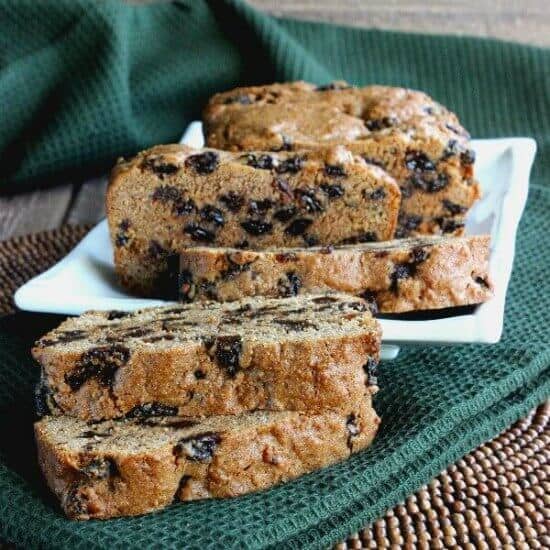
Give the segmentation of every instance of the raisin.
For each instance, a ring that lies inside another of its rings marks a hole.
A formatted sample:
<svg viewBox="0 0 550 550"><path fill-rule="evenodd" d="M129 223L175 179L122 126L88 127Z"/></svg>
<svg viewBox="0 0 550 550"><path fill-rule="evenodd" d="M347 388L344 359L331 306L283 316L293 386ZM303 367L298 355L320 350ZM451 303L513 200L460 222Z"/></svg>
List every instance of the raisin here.
<svg viewBox="0 0 550 550"><path fill-rule="evenodd" d="M129 236L128 236L127 232L130 226L130 221L127 219L123 219L120 223L118 229L115 239L115 244L117 247L121 247L127 244L129 240Z"/></svg>
<svg viewBox="0 0 550 550"><path fill-rule="evenodd" d="M206 432L201 434L198 434L181 439L174 448L174 454L177 456L183 456L191 461L206 462L211 460L217 448L221 441L221 437L218 433L212 432Z"/></svg>
<svg viewBox="0 0 550 550"><path fill-rule="evenodd" d="M247 165L253 167L257 169L261 169L270 170L274 168L274 160L272 156L267 154L262 154L258 155L254 154L250 154L246 155Z"/></svg>
<svg viewBox="0 0 550 550"><path fill-rule="evenodd" d="M489 290L490 286L486 279L482 277L478 276L477 275L474 279L475 282L479 285Z"/></svg>
<svg viewBox="0 0 550 550"><path fill-rule="evenodd" d="M172 207L172 212L175 216L179 217L193 213L196 208L195 202L191 199L184 200L182 199L175 202Z"/></svg>
<svg viewBox="0 0 550 550"><path fill-rule="evenodd" d="M94 479L104 479L117 476L119 472L117 464L115 460L109 457L99 458L94 459L87 464L79 468L79 472L87 478Z"/></svg>
<svg viewBox="0 0 550 550"><path fill-rule="evenodd" d="M400 185L401 197L403 198L410 198L412 195L414 190L411 183L410 179L406 181L404 185Z"/></svg>
<svg viewBox="0 0 550 550"><path fill-rule="evenodd" d="M290 272L286 274L286 279L279 279L278 284L278 293L280 297L285 297L296 296L299 292L302 283L299 277L294 272Z"/></svg>
<svg viewBox="0 0 550 550"><path fill-rule="evenodd" d="M248 233L255 236L259 236L268 233L272 232L272 224L268 222L254 219L251 219L241 222L241 227Z"/></svg>
<svg viewBox="0 0 550 550"><path fill-rule="evenodd" d="M220 201L224 203L229 210L234 213L238 212L242 207L244 203L244 198L232 191L231 191L225 195L220 196Z"/></svg>
<svg viewBox="0 0 550 550"><path fill-rule="evenodd" d="M188 483L192 478L192 476L188 475L183 475L180 479L178 485L178 487L173 497L172 503L174 504L180 501L180 500L184 500L184 496L182 495L182 491L184 491Z"/></svg>
<svg viewBox="0 0 550 550"><path fill-rule="evenodd" d="M177 295L178 289L177 282L177 278L179 270L179 254L167 250L165 255L162 258L162 264L160 269L156 276L153 287L158 298L170 300L177 300Z"/></svg>
<svg viewBox="0 0 550 550"><path fill-rule="evenodd" d="M297 218L289 225L285 229L285 233L292 236L297 236L302 235L313 222L313 220L306 218Z"/></svg>
<svg viewBox="0 0 550 550"><path fill-rule="evenodd" d="M295 331L299 331L304 330L308 328L312 328L316 329L319 327L312 322L307 319L303 320L279 319L274 319L273 322L289 328L290 329Z"/></svg>
<svg viewBox="0 0 550 550"><path fill-rule="evenodd" d="M284 178L280 176L276 176L273 183L276 188L282 193L284 197L291 200L294 198L294 194L292 190L288 181Z"/></svg>
<svg viewBox="0 0 550 550"><path fill-rule="evenodd" d="M368 290L366 290L359 294L359 297L363 299L367 304L369 311L374 315L378 313L379 309L375 292Z"/></svg>
<svg viewBox="0 0 550 550"><path fill-rule="evenodd" d="M234 377L240 366L240 357L242 350L242 342L240 336L222 336L215 339L215 359L218 365L226 370L230 377Z"/></svg>
<svg viewBox="0 0 550 550"><path fill-rule="evenodd" d="M409 151L405 157L405 164L408 169L415 172L435 171L435 165L423 152L417 151Z"/></svg>
<svg viewBox="0 0 550 550"><path fill-rule="evenodd" d="M238 263L233 261L230 254L226 254L226 259L228 266L226 270L223 270L220 274L221 279L230 279L239 274L250 270L252 262Z"/></svg>
<svg viewBox="0 0 550 550"><path fill-rule="evenodd" d="M234 96L230 96L224 99L223 103L226 104L235 104L235 103L243 105L248 105L253 103L253 101L250 97L250 96L243 94L239 94Z"/></svg>
<svg viewBox="0 0 550 550"><path fill-rule="evenodd" d="M215 238L215 234L213 232L199 226L195 224L189 224L185 226L184 231L186 234L190 235L192 240L198 242L205 242L210 243L214 242Z"/></svg>
<svg viewBox="0 0 550 550"><path fill-rule="evenodd" d="M179 201L181 198L181 190L176 187L167 185L161 185L155 189L151 197L153 201L159 201L163 203Z"/></svg>
<svg viewBox="0 0 550 550"><path fill-rule="evenodd" d="M241 249L245 249L249 247L249 241L245 239L234 244L234 248Z"/></svg>
<svg viewBox="0 0 550 550"><path fill-rule="evenodd" d="M342 197L344 194L344 190L342 186L337 184L330 184L322 183L321 188L327 195L331 199Z"/></svg>
<svg viewBox="0 0 550 550"><path fill-rule="evenodd" d="M458 140L454 139L450 139L448 142L446 147L440 159L441 160L445 160L449 158L458 154L460 150L460 148Z"/></svg>
<svg viewBox="0 0 550 550"><path fill-rule="evenodd" d="M443 233L451 233L459 229L464 227L464 222L448 218L440 217L435 219L435 220L439 225Z"/></svg>
<svg viewBox="0 0 550 550"><path fill-rule="evenodd" d="M290 205L290 206L285 207L278 210L272 216L279 221L284 222L288 221L297 214L297 210L295 206Z"/></svg>
<svg viewBox="0 0 550 550"><path fill-rule="evenodd" d="M202 295L211 300L217 301L218 297L217 293L216 284L212 281L201 281L199 284L199 291Z"/></svg>
<svg viewBox="0 0 550 550"><path fill-rule="evenodd" d="M268 210L272 208L273 202L268 198L261 200L254 200L250 201L248 213L251 214L265 214Z"/></svg>
<svg viewBox="0 0 550 550"><path fill-rule="evenodd" d="M139 338L151 334L151 330L147 328L141 327L131 327L127 329L122 331L117 331L117 336L122 339L133 338Z"/></svg>
<svg viewBox="0 0 550 550"><path fill-rule="evenodd" d="M202 219L208 222L211 222L219 226L224 225L225 221L224 217L221 211L217 208L211 205L206 205L201 209L200 213L201 219Z"/></svg>
<svg viewBox="0 0 550 550"><path fill-rule="evenodd" d="M469 137L469 134L462 129L460 129L453 125L446 122L445 127L457 135L463 136L465 137Z"/></svg>
<svg viewBox="0 0 550 550"><path fill-rule="evenodd" d="M142 162L141 166L142 170L147 170L151 171L156 174L159 178L164 179L164 176L169 175L176 173L179 169L177 165L171 163L165 162L162 157L156 157L152 158L147 158Z"/></svg>
<svg viewBox="0 0 550 550"><path fill-rule="evenodd" d="M68 343L84 339L88 336L85 330L77 330L63 331L56 334L55 340L43 338L36 342L37 347L48 347L62 343Z"/></svg>
<svg viewBox="0 0 550 550"><path fill-rule="evenodd" d="M304 235L304 242L307 247L313 247L318 245L319 243L319 239L317 236L313 235Z"/></svg>
<svg viewBox="0 0 550 550"><path fill-rule="evenodd" d="M316 304L328 304L333 303L337 301L337 298L336 298L329 296L320 296L322 297L317 297L312 299L311 301Z"/></svg>
<svg viewBox="0 0 550 550"><path fill-rule="evenodd" d="M424 112L429 115L434 115L435 113L435 111L433 107L431 106L424 106L423 109Z"/></svg>
<svg viewBox="0 0 550 550"><path fill-rule="evenodd" d="M275 257L276 261L280 263L287 263L293 261L295 261L297 258L296 254L292 253L277 253Z"/></svg>
<svg viewBox="0 0 550 550"><path fill-rule="evenodd" d="M126 415L129 418L143 418L159 416L176 416L178 413L178 407L155 402L149 402L134 406Z"/></svg>
<svg viewBox="0 0 550 550"><path fill-rule="evenodd" d="M64 502L64 507L66 512L69 517L87 517L88 513L88 504L86 495L81 492L82 486L80 482L76 482L71 485Z"/></svg>
<svg viewBox="0 0 550 550"><path fill-rule="evenodd" d="M420 225L422 221L422 217L417 215L400 215L399 224L405 229L410 231L416 229Z"/></svg>
<svg viewBox="0 0 550 550"><path fill-rule="evenodd" d="M409 178L409 182L415 187L429 193L434 193L439 191L445 188L448 184L448 175L441 173L434 177L428 178L415 174Z"/></svg>
<svg viewBox="0 0 550 550"><path fill-rule="evenodd" d="M467 150L460 154L461 163L464 165L471 165L475 163L475 161L476 155L474 150L470 149Z"/></svg>
<svg viewBox="0 0 550 550"><path fill-rule="evenodd" d="M427 260L429 256L429 252L424 248L420 247L414 247L410 254L411 257L410 262L413 264L417 265Z"/></svg>
<svg viewBox="0 0 550 550"><path fill-rule="evenodd" d="M185 161L185 165L194 169L197 174L202 175L208 174L213 172L217 169L219 162L219 156L216 152L210 151L202 153L189 156Z"/></svg>
<svg viewBox="0 0 550 550"><path fill-rule="evenodd" d="M391 281L390 288L393 292L397 293L398 289L398 284L399 280L411 277L415 266L408 263L404 264L395 264L394 269L390 276Z"/></svg>
<svg viewBox="0 0 550 550"><path fill-rule="evenodd" d="M34 392L34 401L36 414L40 417L48 415L57 408L52 390L45 379L44 375L42 375L40 381L36 384Z"/></svg>
<svg viewBox="0 0 550 550"><path fill-rule="evenodd" d="M369 386L373 386L377 385L377 377L378 361L374 358L369 357L366 364L363 367L364 370L367 376L367 383Z"/></svg>
<svg viewBox="0 0 550 550"><path fill-rule="evenodd" d="M131 313L123 311L116 310L112 310L105 313L108 320L113 320L123 318L128 316L132 314Z"/></svg>
<svg viewBox="0 0 550 550"><path fill-rule="evenodd" d="M299 156L293 156L295 157L290 157L280 162L276 168L276 172L280 174L287 173L296 173L300 171L302 167L303 162L303 158Z"/></svg>
<svg viewBox="0 0 550 550"><path fill-rule="evenodd" d="M194 375L197 380L201 380L206 378L206 373L203 371L199 369L198 369L194 371Z"/></svg>
<svg viewBox="0 0 550 550"><path fill-rule="evenodd" d="M334 246L332 245L327 245L323 247L318 251L322 254L328 255L332 253L334 250Z"/></svg>
<svg viewBox="0 0 550 550"><path fill-rule="evenodd" d="M160 335L153 336L146 338L143 339L143 342L148 343L155 343L164 340L174 340L175 336L171 334L162 334Z"/></svg>
<svg viewBox="0 0 550 550"><path fill-rule="evenodd" d="M369 131L377 131L385 129L396 125L398 121L395 117L387 116L389 117L385 117L378 119L365 120L365 125Z"/></svg>
<svg viewBox="0 0 550 550"><path fill-rule="evenodd" d="M151 258L156 259L160 259L165 257L169 253L166 249L155 240L151 240L148 249L148 254Z"/></svg>
<svg viewBox="0 0 550 550"><path fill-rule="evenodd" d="M357 423L357 418L355 414L351 413L346 420L346 428L348 432L347 445L351 452L353 448L353 441L356 436L360 433L360 430Z"/></svg>
<svg viewBox="0 0 550 550"><path fill-rule="evenodd" d="M330 91L341 90L350 89L351 87L349 85L337 82L331 82L331 83L323 85L318 86L313 90L318 92L325 91Z"/></svg>
<svg viewBox="0 0 550 550"><path fill-rule="evenodd" d="M447 199L443 199L442 202L443 206L453 215L456 215L464 213L467 211L467 207L461 205L453 202Z"/></svg>
<svg viewBox="0 0 550 550"><path fill-rule="evenodd" d="M70 387L74 391L78 390L88 379L95 378L102 386L110 386L118 368L126 364L130 357L130 350L125 346L116 344L116 345L105 346L92 348L82 354L76 363L76 367L69 373L65 373L65 381Z"/></svg>
<svg viewBox="0 0 550 550"><path fill-rule="evenodd" d="M330 177L344 177L347 175L345 171L343 166L339 165L337 165L325 164L324 171L325 175L329 176Z"/></svg>
<svg viewBox="0 0 550 550"><path fill-rule="evenodd" d="M315 191L311 189L297 189L296 193L302 206L307 212L311 213L322 212L324 209L323 205L319 201L315 194Z"/></svg>
<svg viewBox="0 0 550 550"><path fill-rule="evenodd" d="M368 310L368 307L364 302L360 301L355 301L353 302L349 302L343 303L339 305L339 310L344 311L347 309L351 309L355 311L364 312Z"/></svg>
<svg viewBox="0 0 550 550"><path fill-rule="evenodd" d="M384 188L380 187L368 194L365 195L372 200L380 200L386 197L386 192Z"/></svg>
<svg viewBox="0 0 550 550"><path fill-rule="evenodd" d="M79 438L87 439L96 438L105 438L111 436L113 429L112 427L108 427L105 431L90 430L86 430L81 433L78 437Z"/></svg>

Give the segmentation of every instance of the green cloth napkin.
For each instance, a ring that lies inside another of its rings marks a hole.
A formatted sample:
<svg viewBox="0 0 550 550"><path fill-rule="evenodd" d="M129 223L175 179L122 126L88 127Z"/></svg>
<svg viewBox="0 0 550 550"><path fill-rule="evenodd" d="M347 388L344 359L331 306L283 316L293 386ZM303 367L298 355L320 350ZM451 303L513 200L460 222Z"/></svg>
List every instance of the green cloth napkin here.
<svg viewBox="0 0 550 550"><path fill-rule="evenodd" d="M0 190L12 192L61 180L69 175L107 168L117 156L130 154L150 144L177 140L186 124L196 117L209 94L238 84L302 78L320 83L339 77L359 85L372 82L421 88L457 112L476 138L521 135L536 137L539 148L527 206L518 237L515 267L507 302L503 342L493 346L472 346L404 348L396 361L381 364L380 391L374 402L384 421L374 446L344 462L274 489L236 499L180 504L146 517L76 523L65 520L38 473L32 440L32 386L38 377L27 350L33 338L60 320L52 317L20 314L0 320L0 536L23 547L58 548L229 547L252 548L283 547L325 547L375 518L473 448L488 439L550 395L550 263L547 243L550 232L550 52L543 49L478 39L393 33L269 18L238 1L194 1L136 7L113 1L71 0L0 0L0 167Z"/></svg>

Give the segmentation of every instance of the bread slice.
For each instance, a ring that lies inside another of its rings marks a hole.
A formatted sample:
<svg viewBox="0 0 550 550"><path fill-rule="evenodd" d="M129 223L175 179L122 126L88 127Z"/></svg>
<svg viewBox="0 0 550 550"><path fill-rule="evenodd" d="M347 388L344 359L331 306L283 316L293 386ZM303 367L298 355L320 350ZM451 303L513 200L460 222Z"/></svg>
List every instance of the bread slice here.
<svg viewBox="0 0 550 550"><path fill-rule="evenodd" d="M400 202L400 190L391 176L341 147L298 153L232 153L209 150L195 150L180 144L153 147L129 161L120 161L113 171L107 193L106 207L114 253L116 270L124 287L138 293L165 297L172 276L177 270L177 259L172 273L171 256L185 246L204 245L230 246L240 248L263 248L267 246L308 246L390 239L395 230Z"/></svg>
<svg viewBox="0 0 550 550"><path fill-rule="evenodd" d="M378 362L381 329L363 300L345 295L311 296L277 299L256 298L224 304L214 302L145 309L134 313L112 312L91 312L68 320L36 342L32 354L42 367L42 380L37 393L40 412L47 414L65 414L89 421L121 417L145 417L159 415L203 416L241 413L258 409L318 411L328 408L349 412L350 404L374 392L373 370Z"/></svg>
<svg viewBox="0 0 550 550"><path fill-rule="evenodd" d="M151 420L113 420L91 425L70 417L49 417L34 424L40 466L50 487L57 496L66 515L74 519L107 518L142 514L163 508L176 501L235 496L268 488L339 461L364 448L372 441L379 423L376 413L368 403L356 402L350 415L329 411L318 414L283 411L279 412L255 412L237 416L211 417L201 421L170 417Z"/></svg>
<svg viewBox="0 0 550 550"><path fill-rule="evenodd" d="M396 179L402 190L402 200L397 237L429 233L443 233L462 234L465 214L481 193L473 172L475 155L469 143L469 136L455 115L422 92L401 88L381 86L352 87L343 81L320 87L304 82L238 88L213 96L204 111L203 116L207 146L236 151L260 149L271 150L294 150L313 149L337 143L343 144L354 153L382 167Z"/></svg>
<svg viewBox="0 0 550 550"><path fill-rule="evenodd" d="M228 248L215 248L200 247L183 249L180 258L180 299L186 302L216 299L220 301L231 301L246 296L260 296L275 297L332 291L346 292L361 296L368 301L374 313L393 313L417 310L436 309L480 303L492 297L492 285L488 272L490 236L449 237L433 236L390 241L334 247L290 248L269 249L264 251L247 251Z"/></svg>

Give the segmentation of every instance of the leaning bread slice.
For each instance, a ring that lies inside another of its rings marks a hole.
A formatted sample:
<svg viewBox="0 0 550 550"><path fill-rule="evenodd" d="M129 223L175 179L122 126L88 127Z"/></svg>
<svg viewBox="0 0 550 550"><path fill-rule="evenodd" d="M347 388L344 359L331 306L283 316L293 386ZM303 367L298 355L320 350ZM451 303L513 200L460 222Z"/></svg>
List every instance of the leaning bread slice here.
<svg viewBox="0 0 550 550"><path fill-rule="evenodd" d="M204 245L231 246L241 248L263 248L267 246L308 246L390 239L395 231L400 201L400 190L393 178L377 166L370 165L360 156L340 147L304 152L272 152L232 153L207 149L196 150L183 145L156 146L131 160L120 162L113 171L107 194L106 207L114 253L116 270L123 285L135 292L150 295L164 295L171 272L170 256L185 246Z"/></svg>
<svg viewBox="0 0 550 550"><path fill-rule="evenodd" d="M350 404L375 390L369 376L378 360L381 330L363 300L345 295L293 297L281 300L256 298L225 304L215 302L150 308L132 313L114 312L90 312L76 318L71 318L37 341L32 354L42 367L42 381L37 393L41 413L66 414L88 420L98 420L125 416L142 417L161 415L207 416L221 414L235 414L258 409L319 411L329 407L347 412Z"/></svg>
<svg viewBox="0 0 550 550"><path fill-rule="evenodd" d="M197 247L185 249L180 255L180 299L187 302L214 299L221 301L235 300L243 296L263 296L274 297L331 291L341 291L361 296L369 302L373 312L390 313L443 308L481 303L492 297L492 285L488 272L489 246L490 238L486 235L463 237L436 237L412 238L381 243L368 243L349 246L275 249L262 251L246 251L234 249Z"/></svg>
<svg viewBox="0 0 550 550"><path fill-rule="evenodd" d="M321 414L290 412L256 412L238 416L212 417L199 422L187 419L169 417L146 421L130 420L107 421L91 425L71 417L49 417L34 424L40 466L50 487L57 496L65 513L72 519L106 518L141 514L165 507L173 502L216 497L232 497L267 488L347 458L350 454L364 448L372 441L379 423L376 413L368 402L355 402L351 413L347 414L326 411Z"/></svg>

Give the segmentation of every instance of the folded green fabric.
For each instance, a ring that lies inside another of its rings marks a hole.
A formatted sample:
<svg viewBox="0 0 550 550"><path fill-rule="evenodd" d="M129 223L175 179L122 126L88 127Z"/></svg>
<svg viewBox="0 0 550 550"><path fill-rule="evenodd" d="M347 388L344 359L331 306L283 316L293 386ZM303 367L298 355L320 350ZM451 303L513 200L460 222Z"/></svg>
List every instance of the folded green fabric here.
<svg viewBox="0 0 550 550"><path fill-rule="evenodd" d="M78 523L65 520L38 473L32 440L32 386L37 377L27 350L34 337L59 321L55 318L21 314L0 320L0 536L23 547L57 548L230 547L325 547L381 514L465 453L489 438L550 395L550 261L545 244L550 233L550 51L479 39L425 36L356 29L270 18L237 1L194 1L136 7L113 1L79 0L0 0L0 102L4 119L0 127L0 191L15 191L60 180L68 174L108 167L116 156L130 154L153 143L177 140L187 122L196 117L209 94L238 84L302 78L321 83L337 77L358 84L373 82L421 88L457 112L475 137L525 135L537 138L539 149L527 207L518 236L515 267L507 302L503 342L493 346L424 347L404 349L396 361L382 364L376 406L384 421L374 446L344 462L269 491L231 500L181 504L145 517Z"/></svg>

